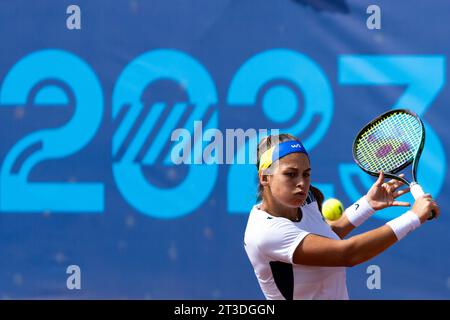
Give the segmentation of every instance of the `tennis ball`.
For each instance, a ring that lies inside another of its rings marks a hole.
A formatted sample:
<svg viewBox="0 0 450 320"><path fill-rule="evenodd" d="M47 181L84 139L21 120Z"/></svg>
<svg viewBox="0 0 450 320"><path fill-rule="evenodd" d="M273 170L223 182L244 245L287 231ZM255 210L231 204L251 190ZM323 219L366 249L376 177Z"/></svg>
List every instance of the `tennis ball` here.
<svg viewBox="0 0 450 320"><path fill-rule="evenodd" d="M332 221L337 220L341 217L344 210L343 204L338 200L334 198L333 198L326 200L322 205L322 213L325 218L326 219Z"/></svg>

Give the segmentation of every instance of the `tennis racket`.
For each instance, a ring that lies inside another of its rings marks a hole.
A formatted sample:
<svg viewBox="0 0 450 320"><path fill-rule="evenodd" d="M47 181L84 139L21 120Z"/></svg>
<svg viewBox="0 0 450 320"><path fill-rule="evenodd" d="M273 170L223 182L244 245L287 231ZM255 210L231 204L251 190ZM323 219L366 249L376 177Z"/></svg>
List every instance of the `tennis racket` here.
<svg viewBox="0 0 450 320"><path fill-rule="evenodd" d="M417 114L405 109L398 109L386 112L370 122L357 134L353 144L353 157L358 166L367 173L373 176L378 176L381 170L388 178L399 180L403 182L410 187L410 191L415 200L424 194L423 189L417 181L417 170L419 161L425 142L425 129L423 123ZM412 164L412 180L410 181L396 174L402 170ZM434 219L435 214L433 210L428 220Z"/></svg>

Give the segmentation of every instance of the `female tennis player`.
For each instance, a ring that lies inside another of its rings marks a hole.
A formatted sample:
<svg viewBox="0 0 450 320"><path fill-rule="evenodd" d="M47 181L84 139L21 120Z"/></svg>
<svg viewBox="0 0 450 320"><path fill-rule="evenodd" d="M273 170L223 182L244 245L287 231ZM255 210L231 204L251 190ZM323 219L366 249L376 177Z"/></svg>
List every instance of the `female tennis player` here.
<svg viewBox="0 0 450 320"><path fill-rule="evenodd" d="M385 182L381 171L377 180L363 197L347 209L339 220L327 223L323 218L320 210L323 196L319 190L310 185L311 168L308 154L301 142L294 136L286 134L266 137L258 146L258 161L259 191L261 202L254 206L249 216L244 239L244 246L266 299L349 299L346 284L346 267L351 267L364 262L379 254L427 221L432 209L439 215L439 208L435 201L427 194L417 199L409 211L378 228L343 240L346 235L365 221L378 210L392 206L411 206L406 202L401 202L394 199L410 191L407 189L399 190L403 183L396 180Z"/></svg>

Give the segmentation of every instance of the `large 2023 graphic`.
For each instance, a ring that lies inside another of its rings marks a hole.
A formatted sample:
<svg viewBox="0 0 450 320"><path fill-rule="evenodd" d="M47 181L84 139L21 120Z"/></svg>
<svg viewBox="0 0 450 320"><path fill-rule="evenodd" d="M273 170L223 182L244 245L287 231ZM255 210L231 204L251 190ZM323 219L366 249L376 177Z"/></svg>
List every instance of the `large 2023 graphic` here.
<svg viewBox="0 0 450 320"><path fill-rule="evenodd" d="M190 214L203 205L210 196L218 178L218 165L202 164L191 165L183 181L174 187L159 188L148 181L141 170L143 166L152 166L170 139L171 132L176 128L183 127L194 133L194 121L201 120L209 112L206 129L217 128L220 112L235 112L242 108L251 108L277 125L280 131L304 137L304 144L310 151L320 144L332 121L334 109L333 93L328 79L321 67L310 58L296 51L285 49L268 50L251 57L237 70L229 86L225 103L228 110L211 110L219 103L217 89L211 75L198 60L181 51L160 49L150 51L137 57L127 65L117 80L112 95L112 115L114 121L127 109L112 137L112 155L114 159L138 117L143 116L142 124L120 158L112 163L113 176L123 198L138 211L154 218L171 219ZM61 127L36 131L22 138L11 147L2 163L0 181L0 211L5 212L41 212L48 209L54 212L104 212L105 187L103 182L78 183L35 182L29 181L30 172L41 162L66 157L81 151L95 137L104 115L104 99L101 85L93 69L84 61L70 52L59 50L42 50L27 55L15 64L6 75L0 89L0 107L8 107L27 104L30 93L38 84L51 79L65 84L73 93L76 103L74 114L68 123ZM406 107L423 116L445 83L445 56L373 56L345 55L338 58L338 78L340 85L397 85L407 87L393 108ZM247 214L255 200L256 172L253 164L233 164L227 172L227 211L232 214ZM434 130L425 122L427 139L418 179L427 191L437 196L444 182L446 160L443 147ZM145 116L141 98L142 91L149 85L161 79L169 79L180 84L190 100L170 107L163 102L153 104ZM356 178L367 189L373 181L353 163L342 163L337 166L343 189L351 200L356 201L362 194L354 182ZM47 85L34 95L33 107L67 103L66 93L59 86ZM158 124L164 110L168 114L141 162L136 162L136 155L142 148L147 136ZM318 185L327 196L334 196L336 186L330 182ZM376 215L387 220L400 213L396 209ZM179 123L188 104L195 107L184 123ZM303 110L300 118L295 120L299 106L300 91L303 98ZM262 99L259 92L269 83L277 83L266 90ZM163 163L168 166L172 165L169 151ZM316 116L321 121L311 130L310 125ZM202 148L203 142L195 141L193 149ZM247 152L249 142L236 153ZM280 128L283 123L290 123L288 127Z"/></svg>

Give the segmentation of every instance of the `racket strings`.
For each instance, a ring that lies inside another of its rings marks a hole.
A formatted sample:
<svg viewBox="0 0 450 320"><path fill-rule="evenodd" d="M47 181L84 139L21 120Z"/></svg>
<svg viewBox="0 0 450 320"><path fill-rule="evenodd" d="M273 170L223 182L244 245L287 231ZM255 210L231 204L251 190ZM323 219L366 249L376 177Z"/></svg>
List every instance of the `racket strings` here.
<svg viewBox="0 0 450 320"><path fill-rule="evenodd" d="M398 112L400 113L394 113L380 119L369 126L366 129L360 136L355 145L355 157L363 167L370 171L377 172L381 170L385 172L391 172L412 160L420 146L423 134L423 129L420 121L410 114Z"/></svg>

